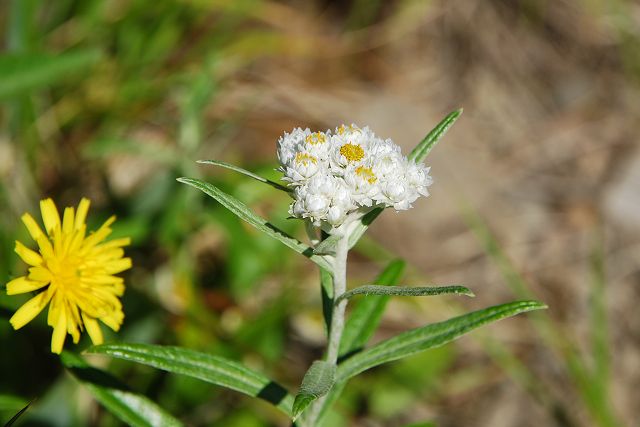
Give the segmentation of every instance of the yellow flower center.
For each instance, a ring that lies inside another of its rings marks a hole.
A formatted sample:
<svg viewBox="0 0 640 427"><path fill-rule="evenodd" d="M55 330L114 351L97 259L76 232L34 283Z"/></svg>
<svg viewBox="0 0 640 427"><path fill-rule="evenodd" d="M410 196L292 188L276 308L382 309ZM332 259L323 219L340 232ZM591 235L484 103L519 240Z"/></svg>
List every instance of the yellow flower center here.
<svg viewBox="0 0 640 427"><path fill-rule="evenodd" d="M72 286L78 282L80 275L79 266L80 268L80 260L76 257L57 257L56 256L45 259L46 263L46 266L51 273L52 277L52 282L59 286Z"/></svg>
<svg viewBox="0 0 640 427"><path fill-rule="evenodd" d="M344 125L346 124L342 124L338 127L337 132L340 135L344 135L347 131L352 132L360 131L361 130L352 124L348 126Z"/></svg>
<svg viewBox="0 0 640 427"><path fill-rule="evenodd" d="M367 181L371 184L375 183L378 180L370 167L359 166L355 171L356 174L361 177Z"/></svg>
<svg viewBox="0 0 640 427"><path fill-rule="evenodd" d="M364 151L362 147L358 145L347 143L340 148L340 154L346 158L348 162L356 162L361 160L364 156Z"/></svg>
<svg viewBox="0 0 640 427"><path fill-rule="evenodd" d="M295 160L297 164L302 164L305 166L309 166L310 163L317 164L317 158L309 154L305 153L298 152L296 155Z"/></svg>
<svg viewBox="0 0 640 427"><path fill-rule="evenodd" d="M326 136L324 133L320 132L316 132L306 136L305 140L308 144L313 145L321 144L326 142Z"/></svg>

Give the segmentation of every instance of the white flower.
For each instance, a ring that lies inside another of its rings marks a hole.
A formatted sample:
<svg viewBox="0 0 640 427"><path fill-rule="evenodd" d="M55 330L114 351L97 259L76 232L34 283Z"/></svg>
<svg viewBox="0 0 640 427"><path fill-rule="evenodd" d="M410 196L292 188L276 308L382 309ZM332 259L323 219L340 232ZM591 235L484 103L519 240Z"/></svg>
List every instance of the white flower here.
<svg viewBox="0 0 640 427"><path fill-rule="evenodd" d="M311 133L309 129L302 130L301 128L294 128L291 133L285 133L279 140L277 144L277 156L281 166L281 170L284 172L287 166L288 168L294 160L298 152L302 149L306 136L310 135Z"/></svg>
<svg viewBox="0 0 640 427"><path fill-rule="evenodd" d="M295 154L294 160L290 162L290 166L285 167L285 180L289 182L293 185L298 185L302 184L315 175L319 170L323 169L323 165L320 159L304 151L300 151Z"/></svg>
<svg viewBox="0 0 640 427"><path fill-rule="evenodd" d="M373 171L372 167L370 167L363 165L346 167L344 176L344 180L348 187L351 191L351 195L355 203L361 206L371 207L374 203L373 200L380 191L380 187L378 183L378 179Z"/></svg>
<svg viewBox="0 0 640 427"><path fill-rule="evenodd" d="M360 128L353 124L348 126L342 125L333 131L317 132L297 128L279 139L277 150L281 170L284 174L283 180L294 189L293 195L294 199L290 207L290 215L307 219L317 226L327 224L331 227L339 227L347 221L355 220L375 207L392 207L397 210L407 210L419 196L428 196L428 188L432 182L428 168L409 160L401 154L400 148L389 139L381 140L368 127Z"/></svg>

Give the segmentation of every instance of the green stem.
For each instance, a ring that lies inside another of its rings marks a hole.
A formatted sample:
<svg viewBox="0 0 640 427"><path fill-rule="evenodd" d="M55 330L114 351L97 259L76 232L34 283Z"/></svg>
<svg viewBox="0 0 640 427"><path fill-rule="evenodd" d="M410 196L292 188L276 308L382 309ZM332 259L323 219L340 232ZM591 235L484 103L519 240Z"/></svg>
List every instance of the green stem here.
<svg viewBox="0 0 640 427"><path fill-rule="evenodd" d="M333 300L331 322L325 359L328 362L336 365L338 360L340 344L345 324L345 312L348 300L344 298L335 304L339 297L346 292L346 282L347 260L349 248L349 243L348 236L344 236L337 242L332 274L333 280ZM310 409L303 425L307 427L315 427L324 401L327 396L325 395L316 400Z"/></svg>

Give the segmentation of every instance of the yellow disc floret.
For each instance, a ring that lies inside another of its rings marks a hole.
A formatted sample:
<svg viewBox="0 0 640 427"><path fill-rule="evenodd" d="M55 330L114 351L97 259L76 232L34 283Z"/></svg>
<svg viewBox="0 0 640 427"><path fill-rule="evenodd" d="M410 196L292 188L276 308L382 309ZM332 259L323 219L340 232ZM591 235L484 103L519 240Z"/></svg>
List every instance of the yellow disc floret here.
<svg viewBox="0 0 640 427"><path fill-rule="evenodd" d="M361 177L367 181L371 184L376 183L377 179L373 171L370 167L359 166L355 171L356 174Z"/></svg>
<svg viewBox="0 0 640 427"><path fill-rule="evenodd" d="M348 162L358 162L364 158L364 150L361 146L354 144L348 143L341 146L340 150L340 154L346 158Z"/></svg>
<svg viewBox="0 0 640 427"><path fill-rule="evenodd" d="M306 136L305 140L308 144L312 145L321 144L325 143L327 139L325 134L321 132L316 132Z"/></svg>
<svg viewBox="0 0 640 427"><path fill-rule="evenodd" d="M297 154L296 152L295 160L297 164L302 164L307 167L310 163L317 164L317 158L307 153L298 152Z"/></svg>
<svg viewBox="0 0 640 427"><path fill-rule="evenodd" d="M10 322L14 329L19 329L32 320L49 304L48 324L53 327L51 351L59 354L62 350L67 333L71 335L76 344L79 340L81 331L86 330L94 344L103 343L103 337L98 320L117 332L124 317L119 297L123 294L125 286L122 278L114 275L131 268L131 259L125 258L122 247L130 243L129 237L103 242L111 232L110 225L115 221L115 217L109 218L98 230L87 235L85 222L90 202L83 198L77 208L66 207L62 220L54 203L50 198L40 202L44 231L30 214L23 214L22 219L29 233L38 246L37 251L28 248L20 242L16 242L15 251L30 267L27 275L11 280L6 286L7 294L11 295L39 291L37 295L28 301L11 317Z"/></svg>
<svg viewBox="0 0 640 427"><path fill-rule="evenodd" d="M353 132L360 131L360 129L356 126L352 124L347 126L345 124L341 124L337 129L337 133L340 135L344 135L347 131L349 132Z"/></svg>

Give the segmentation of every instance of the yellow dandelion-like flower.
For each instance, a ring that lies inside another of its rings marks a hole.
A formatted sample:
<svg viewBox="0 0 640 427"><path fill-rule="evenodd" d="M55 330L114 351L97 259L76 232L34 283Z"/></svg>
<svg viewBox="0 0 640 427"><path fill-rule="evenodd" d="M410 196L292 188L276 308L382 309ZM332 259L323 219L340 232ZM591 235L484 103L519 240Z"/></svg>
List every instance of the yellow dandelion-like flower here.
<svg viewBox="0 0 640 427"><path fill-rule="evenodd" d="M48 324L53 327L51 351L59 354L62 350L67 333L72 336L74 343L79 341L81 331L85 329L94 344L103 343L103 337L98 320L117 332L124 319L121 302L118 297L122 296L125 288L123 279L114 275L130 268L132 260L125 258L122 247L130 244L130 238L121 238L105 242L105 238L112 232L110 226L115 220L115 216L110 217L98 230L87 235L85 220L91 202L83 197L75 211L73 207L65 208L62 220L52 199L41 200L40 206L45 232L40 227L30 214L24 213L22 220L31 236L39 246L37 252L16 241L15 251L29 267L27 275L16 278L6 285L8 296L40 290L38 294L19 308L9 321L15 329L19 329L36 317L49 302Z"/></svg>

